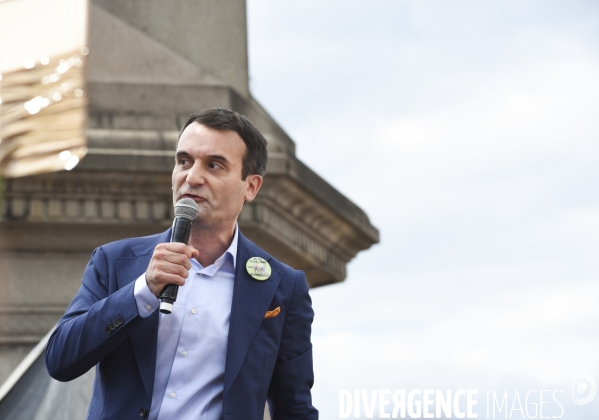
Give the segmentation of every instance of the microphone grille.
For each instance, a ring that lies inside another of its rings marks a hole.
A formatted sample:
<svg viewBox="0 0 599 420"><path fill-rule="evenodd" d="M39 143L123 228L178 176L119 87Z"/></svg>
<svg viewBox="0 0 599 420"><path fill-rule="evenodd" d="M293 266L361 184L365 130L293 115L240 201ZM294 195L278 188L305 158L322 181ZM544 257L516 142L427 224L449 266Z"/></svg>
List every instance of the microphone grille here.
<svg viewBox="0 0 599 420"><path fill-rule="evenodd" d="M196 202L190 198L183 198L176 203L174 209L174 213L176 217L182 217L187 218L193 221L197 216L199 212L199 209Z"/></svg>

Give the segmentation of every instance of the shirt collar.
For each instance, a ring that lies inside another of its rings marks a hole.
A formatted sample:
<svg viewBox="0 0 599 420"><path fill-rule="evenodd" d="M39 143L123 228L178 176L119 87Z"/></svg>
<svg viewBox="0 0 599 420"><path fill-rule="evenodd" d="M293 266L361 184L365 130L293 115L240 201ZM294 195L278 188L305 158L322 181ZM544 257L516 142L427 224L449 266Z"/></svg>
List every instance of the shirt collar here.
<svg viewBox="0 0 599 420"><path fill-rule="evenodd" d="M232 258L233 267L236 268L237 245L238 243L238 227L237 223L236 223L234 235L231 244L225 253L226 256L227 252Z"/></svg>

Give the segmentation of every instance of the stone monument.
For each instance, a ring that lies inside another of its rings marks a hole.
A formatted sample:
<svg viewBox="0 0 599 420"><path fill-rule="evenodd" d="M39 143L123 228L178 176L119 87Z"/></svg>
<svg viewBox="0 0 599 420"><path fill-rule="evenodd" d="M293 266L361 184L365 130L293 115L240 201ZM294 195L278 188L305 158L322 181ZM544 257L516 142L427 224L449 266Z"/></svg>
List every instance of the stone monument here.
<svg viewBox="0 0 599 420"><path fill-rule="evenodd" d="M5 180L0 223L0 384L29 351L57 322L79 287L82 273L93 249L104 243L126 237L153 234L167 229L172 221L171 174L178 131L189 114L208 107L226 107L246 115L267 137L270 158L264 185L255 201L245 206L238 221L243 233L278 259L305 271L311 288L344 281L346 264L359 252L378 242L379 234L363 211L295 157L295 143L251 95L248 83L246 4L244 0L174 0L167 3L157 0L92 0L89 12L89 51L86 80L89 101L87 130L88 154L74 170Z"/></svg>

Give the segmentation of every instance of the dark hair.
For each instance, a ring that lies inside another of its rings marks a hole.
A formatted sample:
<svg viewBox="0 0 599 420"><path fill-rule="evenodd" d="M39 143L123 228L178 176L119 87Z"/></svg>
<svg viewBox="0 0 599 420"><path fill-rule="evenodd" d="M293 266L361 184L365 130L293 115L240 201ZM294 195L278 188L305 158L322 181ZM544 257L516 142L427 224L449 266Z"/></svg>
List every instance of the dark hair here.
<svg viewBox="0 0 599 420"><path fill-rule="evenodd" d="M243 157L241 179L245 180L248 175L253 174L264 176L268 159L267 152L267 141L254 125L244 116L232 110L221 108L210 108L191 115L182 127L179 139L183 132L191 123L195 122L215 130L222 131L234 131L239 135L246 145L246 151Z"/></svg>

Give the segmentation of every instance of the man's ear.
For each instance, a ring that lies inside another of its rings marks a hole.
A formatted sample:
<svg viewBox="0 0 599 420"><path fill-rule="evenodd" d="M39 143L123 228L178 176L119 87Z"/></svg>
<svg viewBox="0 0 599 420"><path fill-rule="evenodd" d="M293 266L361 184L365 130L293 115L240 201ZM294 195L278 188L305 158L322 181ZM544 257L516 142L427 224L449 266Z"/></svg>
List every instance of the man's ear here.
<svg viewBox="0 0 599 420"><path fill-rule="evenodd" d="M254 199L258 192L263 182L262 176L255 174L246 176L246 180L247 186L244 198L246 202L250 202Z"/></svg>

